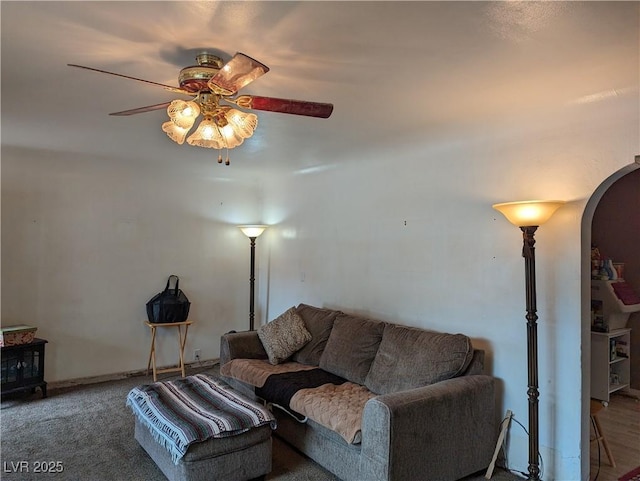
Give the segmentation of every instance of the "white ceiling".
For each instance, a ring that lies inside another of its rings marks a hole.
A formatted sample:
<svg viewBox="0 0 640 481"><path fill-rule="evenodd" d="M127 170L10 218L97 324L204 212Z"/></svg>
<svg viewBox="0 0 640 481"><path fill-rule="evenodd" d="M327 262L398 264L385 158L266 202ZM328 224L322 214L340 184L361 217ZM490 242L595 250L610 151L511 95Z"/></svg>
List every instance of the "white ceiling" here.
<svg viewBox="0 0 640 481"><path fill-rule="evenodd" d="M199 2L1 2L2 145L44 149L102 158L107 162L139 162L142 166L219 169L221 176L257 174L263 171L298 171L365 157L368 151L392 153L407 142L439 143L485 129L498 128L563 109L616 96L638 102L639 2ZM163 110L126 117L108 116L111 112L164 102L177 97L162 89L139 82L67 67L67 63L75 63L176 86L179 69L194 63L195 53L204 50L220 53L226 61L239 50L270 66L271 71L244 89L243 93L334 103L334 114L326 120L258 111L259 123L255 136L231 152L231 167L216 165L217 151L172 143L160 129L167 116Z"/></svg>

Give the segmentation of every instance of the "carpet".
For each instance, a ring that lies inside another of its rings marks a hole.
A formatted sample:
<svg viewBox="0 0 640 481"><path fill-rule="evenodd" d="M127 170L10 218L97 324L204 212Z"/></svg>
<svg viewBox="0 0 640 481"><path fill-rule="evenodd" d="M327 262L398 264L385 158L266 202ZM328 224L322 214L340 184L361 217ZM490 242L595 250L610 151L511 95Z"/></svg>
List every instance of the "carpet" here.
<svg viewBox="0 0 640 481"><path fill-rule="evenodd" d="M639 466L634 469L628 473L618 478L618 481L640 481L640 466Z"/></svg>

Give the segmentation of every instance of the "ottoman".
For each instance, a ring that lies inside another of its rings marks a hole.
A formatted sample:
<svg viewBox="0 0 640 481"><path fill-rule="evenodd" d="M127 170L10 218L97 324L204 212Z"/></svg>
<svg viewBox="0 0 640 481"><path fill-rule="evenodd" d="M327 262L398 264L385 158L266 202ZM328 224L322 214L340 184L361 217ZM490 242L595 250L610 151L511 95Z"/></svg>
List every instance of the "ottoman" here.
<svg viewBox="0 0 640 481"><path fill-rule="evenodd" d="M262 478L271 471L272 453L271 431L276 428L274 416L262 406L245 397L220 380L211 376L199 374L182 379L158 382L133 388L126 399L135 414L134 437L170 481L245 481Z"/></svg>
<svg viewBox="0 0 640 481"><path fill-rule="evenodd" d="M170 453L155 440L148 429L136 418L135 427L135 438L165 475L169 481L245 481L255 479L259 479L270 472L272 468L272 450L271 427L267 425L255 428L241 434L222 438L216 438L203 442L191 445L184 457L179 460L177 464L173 463Z"/></svg>

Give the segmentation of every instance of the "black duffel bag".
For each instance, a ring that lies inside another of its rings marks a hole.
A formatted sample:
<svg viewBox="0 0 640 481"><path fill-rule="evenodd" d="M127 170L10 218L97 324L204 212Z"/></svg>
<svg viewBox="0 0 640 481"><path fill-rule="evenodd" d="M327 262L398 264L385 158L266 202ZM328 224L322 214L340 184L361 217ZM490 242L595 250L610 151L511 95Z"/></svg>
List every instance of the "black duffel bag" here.
<svg viewBox="0 0 640 481"><path fill-rule="evenodd" d="M167 281L164 291L160 292L147 302L146 307L148 319L150 323L168 323L183 322L187 320L190 307L190 302L182 290L179 289L179 280L178 276L170 275ZM171 278L175 278L175 288L170 290L170 284Z"/></svg>

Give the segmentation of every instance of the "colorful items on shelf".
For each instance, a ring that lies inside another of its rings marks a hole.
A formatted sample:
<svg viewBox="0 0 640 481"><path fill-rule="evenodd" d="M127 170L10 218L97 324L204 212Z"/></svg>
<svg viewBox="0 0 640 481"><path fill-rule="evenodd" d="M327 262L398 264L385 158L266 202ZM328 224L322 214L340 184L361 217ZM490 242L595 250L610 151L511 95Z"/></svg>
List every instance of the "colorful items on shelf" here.
<svg viewBox="0 0 640 481"><path fill-rule="evenodd" d="M599 250L596 246L592 246L591 251L591 273L592 279L605 280L615 280L622 279L624 275L624 263L615 263L610 259L602 256Z"/></svg>

